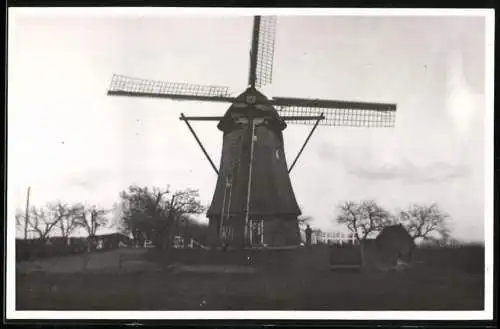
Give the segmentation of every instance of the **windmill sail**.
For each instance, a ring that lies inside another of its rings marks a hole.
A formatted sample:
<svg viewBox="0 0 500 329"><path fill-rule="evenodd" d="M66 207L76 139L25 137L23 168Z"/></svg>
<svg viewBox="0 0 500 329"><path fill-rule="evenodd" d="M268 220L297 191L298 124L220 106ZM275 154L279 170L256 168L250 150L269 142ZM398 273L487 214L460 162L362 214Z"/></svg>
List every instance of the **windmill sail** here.
<svg viewBox="0 0 500 329"><path fill-rule="evenodd" d="M395 104L381 103L358 102L312 99L290 98L283 98L275 97L272 102L282 116L298 117L298 120L286 120L296 124L311 124L311 121L302 119L299 117L324 114L325 118L318 125L335 126L366 127L394 127L396 106Z"/></svg>
<svg viewBox="0 0 500 329"><path fill-rule="evenodd" d="M272 82L273 66L275 44L276 16L263 16L260 21L260 29L259 31L256 70L256 79L255 86L259 88Z"/></svg>
<svg viewBox="0 0 500 329"><path fill-rule="evenodd" d="M273 64L275 42L276 16L256 16L254 19L254 23L252 37L252 42L250 55L249 78L249 84L250 86L259 88L272 82Z"/></svg>
<svg viewBox="0 0 500 329"><path fill-rule="evenodd" d="M235 99L230 96L229 87L207 85L182 83L162 81L144 79L129 77L122 75L113 75L110 87L108 91L108 95L123 96L148 97L168 98L172 99L183 100L219 101L226 102L231 102Z"/></svg>

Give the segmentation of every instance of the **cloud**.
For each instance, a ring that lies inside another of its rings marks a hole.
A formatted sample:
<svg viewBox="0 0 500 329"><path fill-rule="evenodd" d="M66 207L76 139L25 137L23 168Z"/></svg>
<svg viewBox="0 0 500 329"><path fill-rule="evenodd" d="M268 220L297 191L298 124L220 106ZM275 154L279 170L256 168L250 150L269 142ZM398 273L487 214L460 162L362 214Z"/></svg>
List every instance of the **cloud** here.
<svg viewBox="0 0 500 329"><path fill-rule="evenodd" d="M82 173L75 173L71 175L72 176L67 179L67 183L71 186L87 190L95 189L96 188L104 183L108 182L111 176L108 170L104 169L93 169Z"/></svg>
<svg viewBox="0 0 500 329"><path fill-rule="evenodd" d="M442 152L437 152L435 148L413 143L408 139L409 146L405 147L403 143L373 143L369 145L358 145L354 146L347 144L327 145L325 144L318 148L317 155L321 160L329 162L334 161L341 163L347 173L358 178L375 181L399 181L412 184L418 184L450 182L468 176L470 172L469 159L458 156L465 153L465 146L460 143L458 148L444 148Z"/></svg>
<svg viewBox="0 0 500 329"><path fill-rule="evenodd" d="M347 170L349 174L365 179L376 180L398 180L409 183L417 184L449 181L464 177L469 173L467 167L460 165L455 165L442 162L436 162L425 165L418 166L408 161L397 164L384 164L380 166L359 166Z"/></svg>
<svg viewBox="0 0 500 329"><path fill-rule="evenodd" d="M336 161L340 162L344 164L349 164L360 159L372 158L373 151L368 147L359 145L356 145L361 143L355 143L357 142L344 143L341 141L330 141L328 142L321 142L316 150L316 155L320 161L328 161L326 162Z"/></svg>

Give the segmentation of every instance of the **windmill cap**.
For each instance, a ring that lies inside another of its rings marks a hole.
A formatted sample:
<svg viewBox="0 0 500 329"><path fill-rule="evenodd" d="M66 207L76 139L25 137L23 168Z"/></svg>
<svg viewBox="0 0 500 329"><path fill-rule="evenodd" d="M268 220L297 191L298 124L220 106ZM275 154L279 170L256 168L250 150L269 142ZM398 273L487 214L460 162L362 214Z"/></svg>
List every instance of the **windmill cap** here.
<svg viewBox="0 0 500 329"><path fill-rule="evenodd" d="M248 113L248 108L253 107L253 114L255 118L266 118L271 119L272 126L282 130L286 128L286 124L283 119L281 119L278 113L266 96L254 88L250 87L237 97L225 114L222 120L219 123L217 128L223 131L231 130L234 125L236 118L246 117Z"/></svg>

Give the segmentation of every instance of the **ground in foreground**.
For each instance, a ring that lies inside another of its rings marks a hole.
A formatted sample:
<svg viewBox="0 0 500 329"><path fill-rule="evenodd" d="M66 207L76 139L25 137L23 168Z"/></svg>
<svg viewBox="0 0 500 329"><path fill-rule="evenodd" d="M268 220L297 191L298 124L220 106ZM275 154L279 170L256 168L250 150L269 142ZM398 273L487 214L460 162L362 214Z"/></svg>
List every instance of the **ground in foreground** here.
<svg viewBox="0 0 500 329"><path fill-rule="evenodd" d="M406 272L324 272L235 274L175 273L162 270L134 272L82 273L46 273L16 274L16 310L23 310L483 310L484 274L422 268Z"/></svg>

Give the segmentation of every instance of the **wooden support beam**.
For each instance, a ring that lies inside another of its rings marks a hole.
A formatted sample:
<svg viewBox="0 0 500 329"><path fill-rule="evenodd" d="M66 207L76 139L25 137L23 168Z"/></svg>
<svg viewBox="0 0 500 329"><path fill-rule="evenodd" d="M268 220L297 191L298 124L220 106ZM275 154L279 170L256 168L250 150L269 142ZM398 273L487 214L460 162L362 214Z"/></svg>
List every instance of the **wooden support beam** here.
<svg viewBox="0 0 500 329"><path fill-rule="evenodd" d="M302 147L298 153L289 170L288 171L289 174L293 168L298 160L308 142L319 123L323 118L324 120L323 112L320 117L317 120L311 131L305 141Z"/></svg>
<svg viewBox="0 0 500 329"><path fill-rule="evenodd" d="M183 113L181 113L181 120L183 120L186 124L193 135L198 144L202 150L207 159L210 163L212 167L218 176L219 173L215 165L211 159L209 155L202 144L198 137L194 131L186 117L185 117Z"/></svg>
<svg viewBox="0 0 500 329"><path fill-rule="evenodd" d="M195 121L219 121L223 119L223 117L219 116L182 116L178 119L186 121L188 120Z"/></svg>

